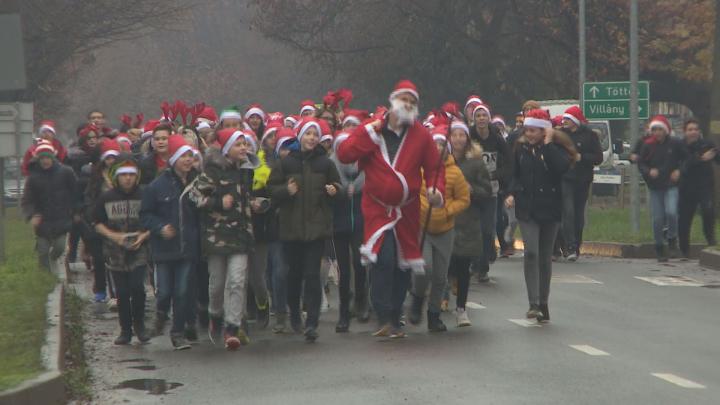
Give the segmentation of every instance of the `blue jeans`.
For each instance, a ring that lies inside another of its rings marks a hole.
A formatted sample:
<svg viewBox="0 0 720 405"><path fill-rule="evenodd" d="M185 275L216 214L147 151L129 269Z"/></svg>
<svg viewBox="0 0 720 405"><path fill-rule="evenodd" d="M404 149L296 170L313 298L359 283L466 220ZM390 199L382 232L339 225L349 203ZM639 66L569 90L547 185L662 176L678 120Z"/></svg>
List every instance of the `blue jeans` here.
<svg viewBox="0 0 720 405"><path fill-rule="evenodd" d="M285 259L282 242L278 241L268 243L267 278L268 288L271 293L271 308L274 313L279 314L287 314L287 281L288 267Z"/></svg>
<svg viewBox="0 0 720 405"><path fill-rule="evenodd" d="M671 187L667 189L657 190L650 189L651 212L652 216L654 237L656 245L665 245L665 240L663 230L667 224L667 239L676 239L678 235L678 205L679 193L677 187Z"/></svg>
<svg viewBox="0 0 720 405"><path fill-rule="evenodd" d="M194 286L195 280L195 270L194 262L189 260L178 260L174 261L156 263L155 271L157 294L156 308L159 316L167 316L172 301L173 316L171 332L171 336L179 336L183 334L186 325L194 318L191 314L194 308L194 295L189 286Z"/></svg>
<svg viewBox="0 0 720 405"><path fill-rule="evenodd" d="M370 288L372 305L378 317L379 324L383 326L388 323L392 323L396 327L400 326L399 320L402 313L403 304L410 284L412 269L402 270L398 267L397 256L397 250L394 232L390 230L385 232L382 245L378 254L377 262L370 266Z"/></svg>

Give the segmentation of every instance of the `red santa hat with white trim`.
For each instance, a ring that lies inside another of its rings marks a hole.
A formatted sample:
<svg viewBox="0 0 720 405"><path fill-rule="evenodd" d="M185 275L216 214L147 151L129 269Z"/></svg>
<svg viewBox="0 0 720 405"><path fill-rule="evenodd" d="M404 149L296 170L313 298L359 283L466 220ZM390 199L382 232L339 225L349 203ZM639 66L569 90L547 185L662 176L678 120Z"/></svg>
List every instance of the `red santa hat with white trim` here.
<svg viewBox="0 0 720 405"><path fill-rule="evenodd" d="M288 127L294 128L297 124L299 120L299 116L297 115L289 115L285 117L283 121L285 126L290 126Z"/></svg>
<svg viewBox="0 0 720 405"><path fill-rule="evenodd" d="M150 120L145 123L145 124L143 128L143 132L140 139L144 140L152 136L155 128L159 125L160 125L160 120Z"/></svg>
<svg viewBox="0 0 720 405"><path fill-rule="evenodd" d="M395 86L392 92L390 93L389 100L392 100L400 94L404 93L408 93L412 95L419 101L419 94L417 88L415 84L409 80L403 79L398 82Z"/></svg>
<svg viewBox="0 0 720 405"><path fill-rule="evenodd" d="M345 124L350 123L357 125L361 125L362 122L368 118L368 112L363 110L351 109L344 109L344 117L342 123L343 127Z"/></svg>
<svg viewBox="0 0 720 405"><path fill-rule="evenodd" d="M320 133L320 142L329 141L333 141L334 139L333 133L331 128L329 124L326 120L322 119L319 119L318 122L320 126L321 130L319 133Z"/></svg>
<svg viewBox="0 0 720 405"><path fill-rule="evenodd" d="M296 139L296 135L294 130L290 128L286 127L282 127L277 130L276 136L277 140L275 148L275 155L279 154L281 148L287 143L292 141Z"/></svg>
<svg viewBox="0 0 720 405"><path fill-rule="evenodd" d="M663 115L655 115L650 121L648 125L648 131L650 131L654 128L661 128L665 130L666 134L671 134L672 128L668 119Z"/></svg>
<svg viewBox="0 0 720 405"><path fill-rule="evenodd" d="M322 136L322 129L321 125L317 119L313 117L305 117L298 123L296 131L298 141L301 141L303 136L305 135L310 128L315 128L319 136Z"/></svg>
<svg viewBox="0 0 720 405"><path fill-rule="evenodd" d="M51 132L53 136L56 136L57 132L56 131L56 126L54 121L50 120L45 120L41 121L37 131L38 135L38 136L44 131Z"/></svg>
<svg viewBox="0 0 720 405"><path fill-rule="evenodd" d="M120 147L118 143L115 139L108 139L103 140L100 146L100 160L102 161L109 157L116 157L120 155Z"/></svg>
<svg viewBox="0 0 720 405"><path fill-rule="evenodd" d="M174 134L168 138L168 149L170 157L168 160L168 164L171 168L177 161L177 160L188 152L195 153L193 149L187 142L182 135Z"/></svg>
<svg viewBox="0 0 720 405"><path fill-rule="evenodd" d="M551 119L549 114L546 110L538 109L534 109L529 111L525 114L525 118L523 126L528 127L544 128L548 129L552 128L552 124Z"/></svg>
<svg viewBox="0 0 720 405"><path fill-rule="evenodd" d="M434 141L441 141L445 143L447 149L451 154L452 150L451 145L447 137L448 129L447 125L443 124L434 127L431 131L431 134Z"/></svg>
<svg viewBox="0 0 720 405"><path fill-rule="evenodd" d="M282 120L278 121L269 121L264 132L260 141L261 144L264 144L266 142L267 138L273 134L277 133L278 129L282 128L283 126Z"/></svg>
<svg viewBox="0 0 720 405"><path fill-rule="evenodd" d="M587 120L579 106L572 106L567 108L563 114L562 117L571 121L576 125L587 124L588 120Z"/></svg>
<svg viewBox="0 0 720 405"><path fill-rule="evenodd" d="M311 111L315 114L316 109L314 101L309 99L307 99L302 101L301 100L299 114L301 115L306 111Z"/></svg>
<svg viewBox="0 0 720 405"><path fill-rule="evenodd" d="M44 139L40 139L34 146L32 153L33 157L39 157L43 155L53 157L57 156L57 150L50 141Z"/></svg>
<svg viewBox="0 0 720 405"><path fill-rule="evenodd" d="M483 100L477 95L472 94L468 97L465 104L464 108L466 111L468 107L473 104L475 105L480 104L484 104Z"/></svg>
<svg viewBox="0 0 720 405"><path fill-rule="evenodd" d="M246 111L244 115L244 119L247 120L253 115L258 115L264 123L265 121L266 123L266 114L259 103L252 103Z"/></svg>
<svg viewBox="0 0 720 405"><path fill-rule="evenodd" d="M487 116L492 117L490 108L487 104L483 103L477 103L473 109L473 118L475 117L476 113L480 110L484 110L489 115Z"/></svg>

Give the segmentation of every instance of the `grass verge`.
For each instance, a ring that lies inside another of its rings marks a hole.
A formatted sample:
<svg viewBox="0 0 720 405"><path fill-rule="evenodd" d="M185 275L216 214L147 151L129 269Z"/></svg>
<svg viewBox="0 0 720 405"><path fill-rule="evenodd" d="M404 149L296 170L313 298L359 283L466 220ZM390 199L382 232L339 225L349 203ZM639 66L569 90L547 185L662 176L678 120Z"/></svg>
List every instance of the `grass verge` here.
<svg viewBox="0 0 720 405"><path fill-rule="evenodd" d="M85 328L83 320L83 309L85 305L84 301L71 289L67 289L65 296L65 340L67 344L65 356L65 368L64 377L66 389L69 398L80 403L89 403L92 397L90 381L90 370L85 359L84 344Z"/></svg>
<svg viewBox="0 0 720 405"><path fill-rule="evenodd" d="M16 210L8 209L2 220L6 237L6 262L0 266L0 328L0 351L2 358L0 362L0 391L11 388L28 379L40 374L43 370L41 355L41 348L45 340L46 318L46 304L48 295L56 285L57 279L50 273L39 270L34 249L34 239L30 227L22 221Z"/></svg>

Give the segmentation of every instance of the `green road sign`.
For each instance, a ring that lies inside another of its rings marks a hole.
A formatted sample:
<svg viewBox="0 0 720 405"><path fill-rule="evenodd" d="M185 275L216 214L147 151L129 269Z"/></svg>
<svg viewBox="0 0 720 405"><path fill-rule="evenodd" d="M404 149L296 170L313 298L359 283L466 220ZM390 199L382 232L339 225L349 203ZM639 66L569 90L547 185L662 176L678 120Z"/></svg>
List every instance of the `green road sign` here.
<svg viewBox="0 0 720 405"><path fill-rule="evenodd" d="M630 118L630 82L587 82L583 84L583 111L588 119L621 120L625 120ZM649 82L641 80L638 84L638 115L640 119L647 119L649 116Z"/></svg>
<svg viewBox="0 0 720 405"><path fill-rule="evenodd" d="M585 100L583 111L585 115L588 119L617 120L625 120L630 119L630 100L602 100L598 101L592 100ZM645 99L638 101L638 115L639 119L649 119L649 100Z"/></svg>

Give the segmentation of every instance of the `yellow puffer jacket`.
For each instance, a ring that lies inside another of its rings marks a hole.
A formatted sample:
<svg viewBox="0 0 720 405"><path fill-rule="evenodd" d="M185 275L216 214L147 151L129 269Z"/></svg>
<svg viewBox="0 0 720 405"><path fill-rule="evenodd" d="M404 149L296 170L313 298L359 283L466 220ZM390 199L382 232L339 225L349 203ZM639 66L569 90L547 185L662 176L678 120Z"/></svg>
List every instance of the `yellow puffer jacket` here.
<svg viewBox="0 0 720 405"><path fill-rule="evenodd" d="M265 188L271 171L270 167L268 167L265 156L265 150L262 149L256 154L260 161L260 164L254 171L253 187L251 188L255 191Z"/></svg>
<svg viewBox="0 0 720 405"><path fill-rule="evenodd" d="M454 228L455 221L455 217L460 213L467 209L470 203L470 194L468 185L462 172L456 164L453 156L449 155L446 159L445 164L445 183L444 206L439 208L433 207L431 214L430 223L428 227L428 233L433 234L439 234L447 232ZM427 187L423 184L421 191L421 224L424 228L427 216L428 206L426 195L426 191Z"/></svg>

